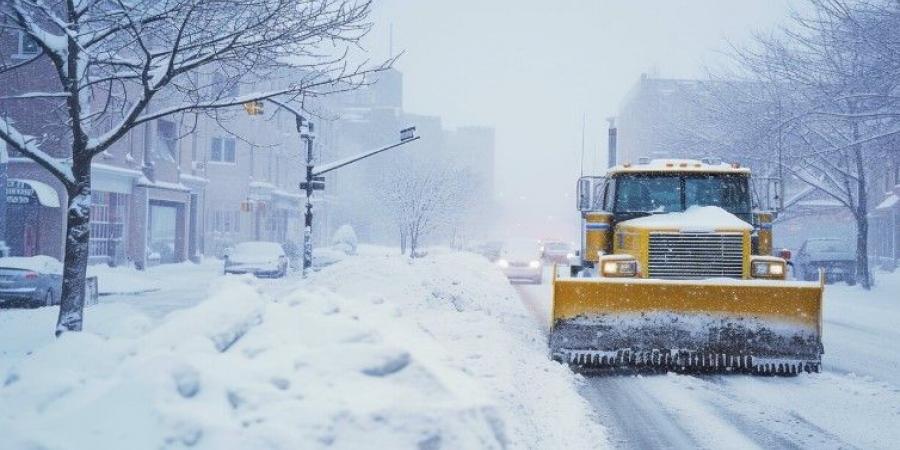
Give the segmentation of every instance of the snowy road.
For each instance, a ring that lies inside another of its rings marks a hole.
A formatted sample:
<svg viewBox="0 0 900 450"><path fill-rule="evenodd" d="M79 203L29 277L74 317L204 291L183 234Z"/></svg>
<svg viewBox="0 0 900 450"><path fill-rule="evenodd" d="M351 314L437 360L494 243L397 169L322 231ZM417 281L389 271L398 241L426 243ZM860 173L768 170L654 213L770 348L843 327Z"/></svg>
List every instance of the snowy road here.
<svg viewBox="0 0 900 450"><path fill-rule="evenodd" d="M594 408L598 420L607 427L612 445L617 448L891 448L900 438L896 425L900 418L900 384L895 367L900 363L900 350L896 344L900 336L894 327L900 307L894 298L900 277L894 275L872 293L844 286L830 286L826 289L825 370L822 374L792 378L774 378L741 376L690 376L686 375L604 376L586 377L579 391ZM517 291L544 331L548 328L551 297L550 284L540 286L517 285Z"/></svg>

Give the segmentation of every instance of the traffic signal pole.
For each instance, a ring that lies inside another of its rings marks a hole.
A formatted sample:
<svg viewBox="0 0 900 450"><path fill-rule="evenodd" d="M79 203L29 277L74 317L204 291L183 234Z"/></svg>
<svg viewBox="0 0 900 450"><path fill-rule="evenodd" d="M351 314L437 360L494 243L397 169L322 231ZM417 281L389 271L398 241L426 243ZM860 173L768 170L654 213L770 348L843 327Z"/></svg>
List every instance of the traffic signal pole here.
<svg viewBox="0 0 900 450"><path fill-rule="evenodd" d="M313 153L314 139L312 122L308 122L307 133L303 133L303 118L297 115L297 127L306 145L306 165L305 169L306 176L305 188L306 200L305 209L303 241L302 275L305 279L312 264L312 225L313 221L312 202L312 196L315 186L313 183L313 170L314 166Z"/></svg>
<svg viewBox="0 0 900 450"><path fill-rule="evenodd" d="M290 105L275 99L269 98L268 101L295 116L297 130L305 147L306 158L305 165L305 181L300 183L300 189L305 192L306 199L304 221L302 274L305 279L312 264L312 235L313 213L312 196L314 191L325 189L324 174L397 147L419 140L421 138L415 135L416 127L403 128L400 132L400 141L377 149L360 153L349 157L316 167L314 163L313 153L315 136L313 122L306 120L302 113ZM261 115L263 111L261 101L245 103L245 109L249 115Z"/></svg>

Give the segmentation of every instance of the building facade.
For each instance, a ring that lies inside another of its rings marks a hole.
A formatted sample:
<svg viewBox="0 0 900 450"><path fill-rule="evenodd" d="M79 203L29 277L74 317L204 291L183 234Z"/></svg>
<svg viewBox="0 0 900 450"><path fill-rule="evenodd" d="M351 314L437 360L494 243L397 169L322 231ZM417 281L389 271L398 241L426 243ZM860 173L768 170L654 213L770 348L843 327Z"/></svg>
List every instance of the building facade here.
<svg viewBox="0 0 900 450"><path fill-rule="evenodd" d="M191 212L200 209L204 184L192 179L182 179L183 140L178 139L181 125L173 120L157 120L138 127L93 160L92 171L90 261L94 263L123 264L130 263L140 267L161 263L180 262L199 254ZM63 259L67 194L61 183L30 159L11 151L7 168L5 229L5 239L13 255L29 256L41 254ZM0 113L25 134L40 137L40 149L61 160L69 157L71 135L64 127L64 119L47 113L62 107L58 99L48 98L41 101L44 107L36 108L33 100L6 99L0 102ZM0 97L32 92L53 92L59 90L51 64L44 57L18 69L0 74ZM19 31L0 32L0 55L8 65L32 57L39 51ZM90 130L96 136L113 127L113 119L105 120ZM93 102L119 101L124 108L124 99L95 98Z"/></svg>

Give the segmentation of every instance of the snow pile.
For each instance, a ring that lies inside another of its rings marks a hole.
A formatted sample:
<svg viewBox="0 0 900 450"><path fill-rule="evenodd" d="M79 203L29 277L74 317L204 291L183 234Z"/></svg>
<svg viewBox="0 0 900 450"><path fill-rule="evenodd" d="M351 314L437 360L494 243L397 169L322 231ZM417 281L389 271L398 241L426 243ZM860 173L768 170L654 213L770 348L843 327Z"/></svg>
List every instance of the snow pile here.
<svg viewBox="0 0 900 450"><path fill-rule="evenodd" d="M156 291L168 286L176 279L180 284L185 275L195 277L207 272L220 272L222 268L222 262L215 259L205 259L199 264L188 262L155 266L142 271L137 270L132 267L123 266L111 267L105 264L90 265L87 272L88 276L94 276L98 278L99 291L100 295L133 295Z"/></svg>
<svg viewBox="0 0 900 450"><path fill-rule="evenodd" d="M294 278L285 285L246 276L222 278L205 302L170 314L155 328L134 309L123 305L99 305L89 312L105 311L104 326L83 332L29 346L3 342L0 347L15 346L12 356L0 360L0 434L9 448L87 449L230 448L465 448L596 447L605 437L574 390L575 377L566 369L548 360L542 335L500 273L480 257L442 252L419 261L369 251L321 271L308 284ZM15 328L43 316L18 315Z"/></svg>
<svg viewBox="0 0 900 450"><path fill-rule="evenodd" d="M344 224L336 230L332 238L332 244L335 249L341 251L347 255L354 255L357 253L358 239L354 229L350 224Z"/></svg>
<svg viewBox="0 0 900 450"><path fill-rule="evenodd" d="M656 214L621 222L621 226L650 229L689 232L713 232L723 230L733 231L742 230L752 230L752 226L734 215L719 207L713 206L692 206L683 212L675 212L663 214Z"/></svg>

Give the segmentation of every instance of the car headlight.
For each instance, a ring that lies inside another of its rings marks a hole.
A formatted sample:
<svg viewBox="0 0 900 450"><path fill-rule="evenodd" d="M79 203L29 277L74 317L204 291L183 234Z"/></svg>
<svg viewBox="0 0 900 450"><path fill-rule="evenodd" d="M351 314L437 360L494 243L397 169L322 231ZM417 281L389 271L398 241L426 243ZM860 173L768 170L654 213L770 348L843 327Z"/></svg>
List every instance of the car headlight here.
<svg viewBox="0 0 900 450"><path fill-rule="evenodd" d="M751 262L751 274L754 278L777 279L784 279L786 274L785 262L782 260L767 259L763 260L755 260Z"/></svg>
<svg viewBox="0 0 900 450"><path fill-rule="evenodd" d="M633 277L637 275L638 271L638 265L636 260L632 259L620 259L612 259L602 260L600 265L602 274L603 276L614 277Z"/></svg>
<svg viewBox="0 0 900 450"><path fill-rule="evenodd" d="M499 259L497 262L497 265L502 268L506 268L509 267L509 263L507 260L503 259Z"/></svg>
<svg viewBox="0 0 900 450"><path fill-rule="evenodd" d="M539 268L541 264L540 263L539 261L535 260L531 261L530 260L529 267L532 268Z"/></svg>
<svg viewBox="0 0 900 450"><path fill-rule="evenodd" d="M575 257L574 253L567 253L566 256L567 259L573 259Z"/></svg>

